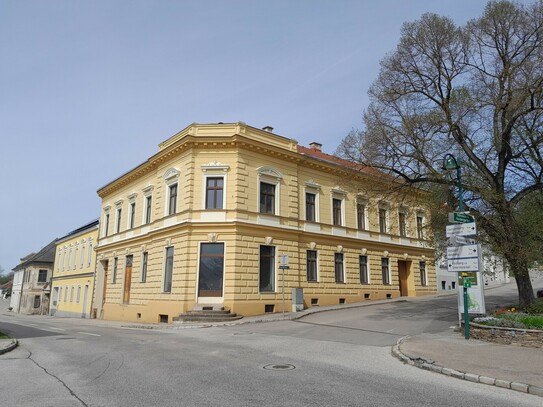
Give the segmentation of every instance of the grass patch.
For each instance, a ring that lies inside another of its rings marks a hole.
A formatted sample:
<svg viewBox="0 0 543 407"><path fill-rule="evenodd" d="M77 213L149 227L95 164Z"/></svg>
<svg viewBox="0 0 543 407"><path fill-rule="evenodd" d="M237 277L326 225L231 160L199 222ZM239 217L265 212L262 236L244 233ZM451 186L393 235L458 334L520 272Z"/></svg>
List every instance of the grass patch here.
<svg viewBox="0 0 543 407"><path fill-rule="evenodd" d="M12 338L8 335L0 331L0 339L9 339Z"/></svg>

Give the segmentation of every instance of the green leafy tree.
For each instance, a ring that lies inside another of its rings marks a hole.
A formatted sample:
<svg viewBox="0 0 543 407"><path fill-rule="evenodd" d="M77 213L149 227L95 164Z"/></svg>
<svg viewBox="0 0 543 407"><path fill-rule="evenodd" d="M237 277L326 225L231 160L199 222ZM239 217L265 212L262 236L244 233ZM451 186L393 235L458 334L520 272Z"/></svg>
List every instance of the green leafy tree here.
<svg viewBox="0 0 543 407"><path fill-rule="evenodd" d="M517 282L520 306L526 306L533 302L534 296L528 270L533 252L534 235L525 232L529 224L518 213L530 195L543 187L543 1L527 6L507 1L490 1L482 15L459 27L451 19L434 14L425 14L417 21L404 24L397 49L382 60L380 74L370 89L370 105L364 113L365 129L352 131L340 144L338 155L381 169L408 186L418 185L430 190L449 185L451 191L456 183L442 169L443 156L448 153L453 154L462 165L466 208L476 216L478 226L496 250L506 259ZM537 209L543 210L539 199Z"/></svg>

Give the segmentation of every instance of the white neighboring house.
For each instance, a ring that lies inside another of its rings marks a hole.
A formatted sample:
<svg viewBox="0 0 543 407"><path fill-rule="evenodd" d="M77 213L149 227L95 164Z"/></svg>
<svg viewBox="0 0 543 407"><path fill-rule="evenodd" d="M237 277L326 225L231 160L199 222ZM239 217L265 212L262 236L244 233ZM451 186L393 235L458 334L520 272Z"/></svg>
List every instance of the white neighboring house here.
<svg viewBox="0 0 543 407"><path fill-rule="evenodd" d="M10 307L14 312L18 312L20 307L21 296L23 284L24 273L24 269L19 269L17 270L12 270L14 274L13 275L13 283L11 296L10 303ZM34 255L34 253L32 253L26 257L21 259L21 264L25 261L30 257Z"/></svg>
<svg viewBox="0 0 543 407"><path fill-rule="evenodd" d="M489 286L505 284L510 282L509 270L506 261L501 257L493 253L487 246L483 246L483 277L485 286ZM438 293L452 292L458 289L458 272L448 272L447 269L446 259L442 257L437 261L436 268L436 281Z"/></svg>

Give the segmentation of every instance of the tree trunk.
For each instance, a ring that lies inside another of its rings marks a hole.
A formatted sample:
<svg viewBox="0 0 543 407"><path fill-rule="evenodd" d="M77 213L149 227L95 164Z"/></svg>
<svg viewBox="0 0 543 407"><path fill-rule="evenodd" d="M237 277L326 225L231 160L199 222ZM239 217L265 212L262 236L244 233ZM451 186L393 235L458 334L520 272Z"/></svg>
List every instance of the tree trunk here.
<svg viewBox="0 0 543 407"><path fill-rule="evenodd" d="M535 299L532 284L530 278L528 267L526 262L516 259L514 254L505 255L508 261L511 268L511 271L515 278L519 295L519 308L523 308L533 303Z"/></svg>

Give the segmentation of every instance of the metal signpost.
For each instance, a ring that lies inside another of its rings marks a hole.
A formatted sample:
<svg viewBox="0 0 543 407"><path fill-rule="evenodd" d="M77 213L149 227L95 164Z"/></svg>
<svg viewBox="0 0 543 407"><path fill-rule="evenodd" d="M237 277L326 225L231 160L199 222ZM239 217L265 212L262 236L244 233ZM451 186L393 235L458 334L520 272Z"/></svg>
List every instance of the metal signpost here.
<svg viewBox="0 0 543 407"><path fill-rule="evenodd" d="M280 257L280 265L279 267L282 271L282 308L283 320L285 316L285 270L289 269L288 263L289 259L287 254L282 254Z"/></svg>

